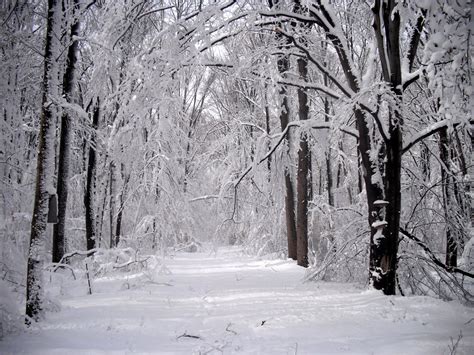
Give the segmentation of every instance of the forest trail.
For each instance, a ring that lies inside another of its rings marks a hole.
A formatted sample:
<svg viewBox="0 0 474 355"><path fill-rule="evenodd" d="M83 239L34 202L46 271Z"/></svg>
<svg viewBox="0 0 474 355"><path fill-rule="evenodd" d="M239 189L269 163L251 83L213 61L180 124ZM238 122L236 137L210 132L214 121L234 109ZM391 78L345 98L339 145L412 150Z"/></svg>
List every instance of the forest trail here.
<svg viewBox="0 0 474 355"><path fill-rule="evenodd" d="M274 260L262 260L245 256L236 248L225 248L213 253L180 253L143 272L129 273L118 272L92 281L93 295L87 295L87 284L84 279L59 285L52 282L49 292L60 300L61 311L48 313L45 320L26 333L8 336L0 345L0 354L257 354L449 354L460 336L456 354L474 354L474 311L455 302L448 303L426 297L386 297L375 291L368 291L344 284L322 282L314 283L301 283L305 271L290 261Z"/></svg>

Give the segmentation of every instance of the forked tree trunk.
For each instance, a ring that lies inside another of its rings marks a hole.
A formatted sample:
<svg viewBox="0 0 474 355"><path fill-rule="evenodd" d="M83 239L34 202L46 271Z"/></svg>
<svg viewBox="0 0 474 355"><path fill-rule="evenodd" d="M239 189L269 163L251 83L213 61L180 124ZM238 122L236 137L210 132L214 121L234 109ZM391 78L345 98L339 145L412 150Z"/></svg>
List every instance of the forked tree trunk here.
<svg viewBox="0 0 474 355"><path fill-rule="evenodd" d="M400 14L396 9L397 1L382 2L378 0L374 4L373 10L374 16L374 27L382 69L383 79L389 85L393 101L389 106L388 121L388 133L385 139L385 147L381 152L381 157L378 171L382 174L384 191L383 198L388 204L384 207L374 205L375 209L380 208L379 219L386 224L371 225L370 274L371 281L376 289L382 290L386 295L394 295L396 290L396 276L401 206L401 168L402 146L402 128L403 124L402 109L403 102L400 42Z"/></svg>
<svg viewBox="0 0 474 355"><path fill-rule="evenodd" d="M43 286L42 277L47 227L49 192L53 184L54 164L54 145L56 124L55 109L51 101L58 93L58 85L57 81L58 73L57 63L55 59L58 52L59 44L56 35L59 31L59 19L60 9L58 0L48 0L48 6L45 49L44 54L44 63L43 86L38 150L34 208L32 217L27 270L26 293L26 323L30 325L30 320L38 320L43 309Z"/></svg>
<svg viewBox="0 0 474 355"><path fill-rule="evenodd" d="M361 170L366 190L370 236L369 277L373 286L388 295L395 294L401 199L400 182L402 147L402 134L403 118L401 114L402 98L402 85L399 41L400 31L400 15L396 8L397 0L382 1L375 0L373 8L373 24L382 70L383 80L389 85L393 104L389 104L389 114L386 118L388 128L386 136L381 130L381 142L377 152L373 152L379 142L373 141L373 133L368 129L367 121L373 119L380 121L381 117L376 113L366 120L366 113L361 108L355 107L354 112L358 134L358 151ZM331 18L331 12L326 9L326 4L318 1L318 13L312 17L318 19L314 22L324 30L338 57L348 85L353 92L360 92L359 82L354 72L349 55L343 41L333 29L335 19Z"/></svg>
<svg viewBox="0 0 474 355"><path fill-rule="evenodd" d="M58 223L54 225L53 234L52 257L52 262L59 262L65 253L65 232L68 192L69 172L71 144L73 129L73 122L68 112L64 110L61 120L60 143L59 151L58 172L57 188L58 202ZM73 0L73 23L71 27L70 39L71 43L68 49L67 60L67 64L63 80L63 94L68 103L73 102L76 83L75 73L78 54L78 42L76 38L79 36L80 23L78 17L79 9L79 0Z"/></svg>

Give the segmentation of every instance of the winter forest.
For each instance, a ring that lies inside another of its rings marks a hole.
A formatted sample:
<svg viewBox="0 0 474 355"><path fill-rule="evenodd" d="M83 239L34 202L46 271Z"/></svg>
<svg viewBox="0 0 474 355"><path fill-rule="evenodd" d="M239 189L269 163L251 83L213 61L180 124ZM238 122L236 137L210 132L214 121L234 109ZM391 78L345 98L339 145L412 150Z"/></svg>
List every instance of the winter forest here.
<svg viewBox="0 0 474 355"><path fill-rule="evenodd" d="M470 0L4 0L0 1L0 354L231 354L325 354L470 354L474 353L473 127L472 72L474 56Z"/></svg>

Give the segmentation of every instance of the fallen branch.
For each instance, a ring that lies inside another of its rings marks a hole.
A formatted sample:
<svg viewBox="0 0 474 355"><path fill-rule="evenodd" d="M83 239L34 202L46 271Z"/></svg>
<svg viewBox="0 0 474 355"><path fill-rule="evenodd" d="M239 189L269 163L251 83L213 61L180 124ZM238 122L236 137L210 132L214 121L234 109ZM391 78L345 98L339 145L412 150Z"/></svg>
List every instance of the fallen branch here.
<svg viewBox="0 0 474 355"><path fill-rule="evenodd" d="M176 339L185 338L202 339L200 336L188 334L185 331L184 333L176 338Z"/></svg>
<svg viewBox="0 0 474 355"><path fill-rule="evenodd" d="M64 254L62 258L60 260L56 265L56 266L53 270L53 272L56 272L58 268L62 265L66 264L67 260L72 257L77 255L82 256L87 256L87 257L91 256L99 250L96 248L85 251L75 251L68 253Z"/></svg>
<svg viewBox="0 0 474 355"><path fill-rule="evenodd" d="M140 260L131 260L127 262L120 264L115 264L111 267L114 269L116 269L123 268L135 263L140 263L143 267L143 263L147 261L149 258L148 256L147 258Z"/></svg>
<svg viewBox="0 0 474 355"><path fill-rule="evenodd" d="M459 267L451 267L446 265L436 257L436 255L419 239L415 236L404 229L400 227L399 229L401 233L411 240L417 244L426 252L428 256L434 263L436 265L440 267L446 271L450 273L458 273L468 277L474 279L474 274L471 273L458 268Z"/></svg>
<svg viewBox="0 0 474 355"><path fill-rule="evenodd" d="M145 283L150 284L162 286L175 286L172 284L164 282L162 283L149 280L150 281L146 281Z"/></svg>
<svg viewBox="0 0 474 355"><path fill-rule="evenodd" d="M53 263L49 265L44 269L52 268L51 267L53 268L52 272L56 272L59 269L66 269L70 271L75 281L77 279L74 272L73 268L70 265L61 263Z"/></svg>
<svg viewBox="0 0 474 355"><path fill-rule="evenodd" d="M235 330L230 329L230 327L232 324L233 323L229 323L226 328L225 330L228 332L230 332L234 334L235 335L237 335L237 332L233 331Z"/></svg>

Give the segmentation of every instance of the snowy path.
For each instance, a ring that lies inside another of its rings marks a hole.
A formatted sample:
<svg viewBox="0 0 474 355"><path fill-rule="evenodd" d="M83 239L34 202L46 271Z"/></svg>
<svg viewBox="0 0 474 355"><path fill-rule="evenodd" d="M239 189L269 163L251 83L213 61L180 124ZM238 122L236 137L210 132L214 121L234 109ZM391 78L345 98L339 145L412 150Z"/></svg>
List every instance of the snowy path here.
<svg viewBox="0 0 474 355"><path fill-rule="evenodd" d="M139 274L122 275L94 280L94 295L86 295L84 280L77 281L82 291L64 289L61 297L62 311L55 313L49 313L46 320L28 333L7 337L0 345L0 354L223 354L450 354L451 337L455 342L462 331L457 354L474 354L474 311L455 302L448 303L425 297L386 297L374 291L358 290L348 285L325 283L300 283L304 270L289 262L273 260L265 261L240 256L235 249L221 249L217 255L201 254L179 254L165 263L171 273L159 273L158 269Z"/></svg>

